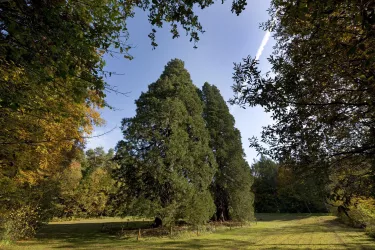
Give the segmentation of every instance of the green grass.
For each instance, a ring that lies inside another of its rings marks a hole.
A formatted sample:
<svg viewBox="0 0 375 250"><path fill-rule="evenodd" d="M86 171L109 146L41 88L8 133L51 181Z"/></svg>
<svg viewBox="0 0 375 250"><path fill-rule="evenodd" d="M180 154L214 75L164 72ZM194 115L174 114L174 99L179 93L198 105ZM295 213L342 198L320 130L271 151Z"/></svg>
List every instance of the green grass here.
<svg viewBox="0 0 375 250"><path fill-rule="evenodd" d="M171 237L145 237L137 241L134 234L121 238L115 234L101 232L104 224L106 228L117 229L123 227L127 220L115 218L66 222L55 222L48 225L40 232L35 240L23 241L10 246L3 246L3 249L95 249L107 249L111 250L118 249L375 249L375 241L369 237L361 230L348 227L339 223L335 216L315 215L267 214L257 214L258 222L246 227L229 229L219 229L212 233L205 233L198 236L194 233ZM147 222L139 221L137 222L129 222L128 228L146 226Z"/></svg>

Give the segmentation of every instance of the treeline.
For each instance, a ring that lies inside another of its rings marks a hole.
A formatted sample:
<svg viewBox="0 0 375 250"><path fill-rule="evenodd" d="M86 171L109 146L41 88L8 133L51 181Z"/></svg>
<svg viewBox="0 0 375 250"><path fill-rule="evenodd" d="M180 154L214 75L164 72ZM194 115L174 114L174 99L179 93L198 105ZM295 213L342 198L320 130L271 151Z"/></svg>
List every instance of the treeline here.
<svg viewBox="0 0 375 250"><path fill-rule="evenodd" d="M45 181L42 186L14 189L7 189L9 196L17 192L25 195L21 197L11 197L14 199L8 201L13 203L13 207L6 203L2 205L2 209L6 206L9 210L2 210L1 215L2 238L8 240L12 240L31 237L35 234L37 229L52 218L61 219L84 218L89 217L110 216L115 214L115 209L112 205L112 198L117 191L116 185L112 175L113 170L118 166L113 160L114 150L110 150L106 153L101 147L93 149L89 149L84 153L82 149L71 160L69 165Z"/></svg>
<svg viewBox="0 0 375 250"><path fill-rule="evenodd" d="M271 159L261 155L260 159L253 163L251 167L252 174L254 177L254 183L252 188L255 195L254 210L258 213L325 213L330 212L330 206L327 199L327 189L319 179L313 178L303 178L295 173L292 168L283 165L275 162Z"/></svg>
<svg viewBox="0 0 375 250"><path fill-rule="evenodd" d="M235 121L217 87L206 82L201 91L192 82L182 60L175 59L168 63L160 78L149 86L149 90L141 95L136 102L137 108L135 117L124 119L122 125L124 139L117 144L116 151L110 150L106 153L102 148L90 149L85 152L77 145L72 147L71 155L66 158L66 167L60 166L60 170L42 181L44 185L26 186L14 189L15 194L24 194L24 196L8 198L4 207L10 211L3 210L4 237L14 239L32 236L41 224L52 218L70 219L76 217L118 216L137 215L157 218L161 224L172 226L180 219L196 227L211 220L225 220L248 221L254 218L253 202L254 196L251 190L253 179L242 146L240 132L234 127ZM8 179L16 183L18 179ZM7 192L8 197L13 192Z"/></svg>
<svg viewBox="0 0 375 250"><path fill-rule="evenodd" d="M101 146L97 148L88 150L77 159L73 160L71 164L59 174L60 187L59 194L56 198L56 202L53 214L54 217L66 219L104 216L110 216L114 214L115 207L111 206L112 198L117 191L116 184L112 176L113 171L117 168L117 164L113 160L115 150L111 149L106 153Z"/></svg>
<svg viewBox="0 0 375 250"><path fill-rule="evenodd" d="M375 199L371 197L352 195L350 203L346 205L343 201L337 199L337 193L342 194L350 188L343 180L348 177L342 173L332 173L329 177L329 183L323 175L320 179L313 175L306 175L302 174L292 166L286 164L278 163L267 157L262 155L259 160L255 161L251 166L251 171L254 178L254 183L251 190L255 193L254 207L255 213L331 213L339 216L342 222L354 227L365 228L371 236L374 236L375 214ZM370 187L362 187L366 189Z"/></svg>

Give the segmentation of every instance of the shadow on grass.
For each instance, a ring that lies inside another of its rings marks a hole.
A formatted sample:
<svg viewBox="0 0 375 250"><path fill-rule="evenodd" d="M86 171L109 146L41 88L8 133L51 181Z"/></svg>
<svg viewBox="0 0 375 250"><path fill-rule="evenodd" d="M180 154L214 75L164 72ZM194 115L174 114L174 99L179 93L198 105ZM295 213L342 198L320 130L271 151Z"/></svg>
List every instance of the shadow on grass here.
<svg viewBox="0 0 375 250"><path fill-rule="evenodd" d="M60 238L69 237L72 235L80 236L78 235L94 235L98 233L106 233L110 232L112 234L118 231L125 230L130 230L150 228L152 223L153 222L147 221L135 221L130 222L87 222L67 223L49 224L45 226L38 232L37 237L41 239L46 238Z"/></svg>
<svg viewBox="0 0 375 250"><path fill-rule="evenodd" d="M29 246L32 244L36 245L42 243L52 242L56 243L56 247L48 246L51 248L78 248L93 245L103 246L108 245L115 246L125 242L119 238L118 235L122 230L130 230L150 228L152 223L151 221L132 221L130 222L81 222L48 224L39 231L36 236L37 242L20 242L20 245L25 245Z"/></svg>
<svg viewBox="0 0 375 250"><path fill-rule="evenodd" d="M239 228L217 232L207 236L180 238L143 238L139 241L136 240L136 235L134 234L125 239L117 236L117 232L128 229L129 231L140 228L145 229L150 227L152 221L122 222L100 222L100 220L93 222L78 222L56 223L50 224L41 229L37 236L37 241L29 242L21 242L17 245L21 246L44 245L49 247L42 249L74 249L78 248L89 249L103 249L107 248L118 249L228 249L241 249L245 248L258 249L326 249L332 248L339 249L375 249L375 242L361 237L353 238L351 242L345 243L339 237L345 237L344 234L339 234L342 236L331 236L338 238L330 244L324 244L328 242L311 242L307 240L303 242L299 241L282 241L277 245L273 239L280 239L285 236L302 234L302 237L312 233L351 233L361 231L343 225L332 217L329 217L321 220L317 216L317 221L311 220L307 223L299 220L311 217L310 216L298 214L279 215L260 214L266 219L263 221L285 221L286 224L282 223L283 227L277 227L273 228L270 223L268 227L249 227ZM286 222L293 220L297 222Z"/></svg>
<svg viewBox="0 0 375 250"><path fill-rule="evenodd" d="M362 249L366 250L369 249L374 249L373 245L369 244L337 244L304 244L294 243L278 244L266 243L258 244L247 241L228 239L213 240L207 239L192 239L187 241L179 242L165 242L154 248L148 248L151 249L210 249L249 249L247 248L256 249L288 249L292 250L297 249L339 249L349 249L347 250Z"/></svg>

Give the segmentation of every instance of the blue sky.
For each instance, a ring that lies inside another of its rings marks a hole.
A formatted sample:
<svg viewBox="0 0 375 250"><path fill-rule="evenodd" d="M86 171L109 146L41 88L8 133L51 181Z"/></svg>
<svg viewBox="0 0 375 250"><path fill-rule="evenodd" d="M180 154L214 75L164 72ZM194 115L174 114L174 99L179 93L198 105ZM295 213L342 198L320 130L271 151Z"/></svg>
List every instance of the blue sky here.
<svg viewBox="0 0 375 250"><path fill-rule="evenodd" d="M198 11L201 24L206 32L200 35L200 39L197 50L193 48L193 43L189 42L189 37L184 36L182 31L179 39L172 39L167 25L157 32L157 42L159 46L153 51L148 36L152 26L148 23L146 13L137 11L135 17L128 22L130 36L129 43L136 47L129 51L135 58L130 61L119 56L115 57L107 57L106 70L114 72L122 75L114 75L106 80L110 85L115 86L119 92L129 92L128 96L112 93L108 94L106 100L115 110L104 109L100 111L106 121L106 125L95 129L93 133L94 136L108 132L117 126L113 131L102 136L89 139L86 148L102 146L107 150L115 147L118 141L122 139L120 128L122 118L134 116L136 107L134 103L141 93L147 91L147 86L158 79L168 61L174 58L179 58L185 62L185 68L189 71L194 84L200 88L206 81L217 86L226 101L233 97L232 84L233 62L240 62L242 58L248 55L256 56L261 51L260 59L260 69L269 70L269 66L266 61L267 56L271 53L274 42L271 36L267 43L267 35L258 25L268 19L267 10L269 6L269 0L249 0L247 8L240 16L230 13L231 2L229 1L222 5L218 3L204 10ZM249 148L248 138L255 136L259 137L263 126L270 124L272 120L269 114L265 113L261 107L243 109L236 106L230 106L230 110L236 121L236 126L241 132L243 145L250 165L257 156L256 150ZM259 50L261 46L264 50Z"/></svg>

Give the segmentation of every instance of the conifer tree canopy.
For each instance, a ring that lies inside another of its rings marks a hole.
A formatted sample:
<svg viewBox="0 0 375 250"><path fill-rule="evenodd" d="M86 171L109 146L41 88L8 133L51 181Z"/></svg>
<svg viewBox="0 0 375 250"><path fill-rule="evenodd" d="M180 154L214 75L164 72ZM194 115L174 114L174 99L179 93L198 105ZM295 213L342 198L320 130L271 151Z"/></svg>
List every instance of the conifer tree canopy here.
<svg viewBox="0 0 375 250"><path fill-rule="evenodd" d="M214 204L209 190L216 168L216 163L212 151L209 146L209 135L202 116L203 110L203 104L198 94L197 88L193 85L188 72L184 67L182 60L174 59L167 64L164 71L158 80L150 85L147 92L141 94L140 98L136 102L137 108L135 117L123 119L122 126L124 139L118 143L116 158L120 166L115 174L117 181L121 184L120 194L127 205L125 212L142 213L143 215L158 216L163 220L163 224L171 224L178 219L184 219L191 224L201 224L208 220L214 213Z"/></svg>
<svg viewBox="0 0 375 250"><path fill-rule="evenodd" d="M245 155L242 147L240 131L234 127L235 121L228 108L219 90L216 86L205 83L202 90L202 96L205 104L204 115L210 135L210 146L214 153L218 165L218 169L211 187L212 192L215 200L216 210L216 218L223 220L231 219L240 220L250 220L253 216L253 203L254 197L251 191L253 180L248 163L244 160Z"/></svg>

